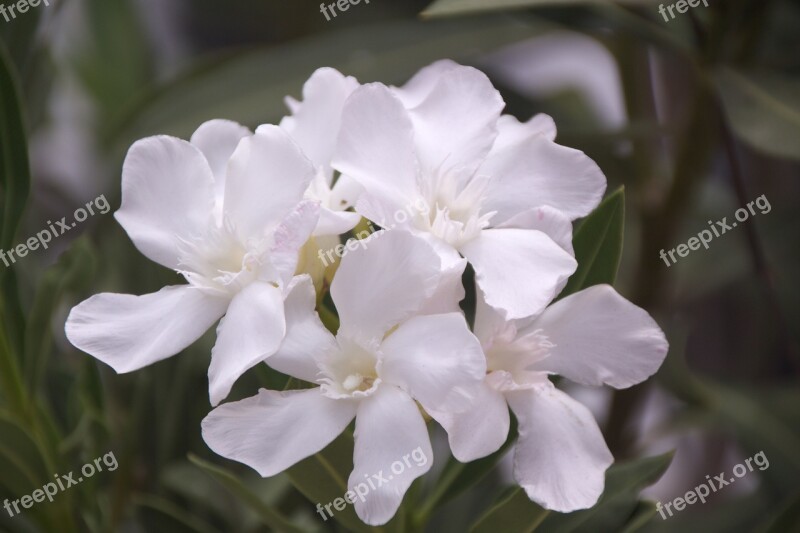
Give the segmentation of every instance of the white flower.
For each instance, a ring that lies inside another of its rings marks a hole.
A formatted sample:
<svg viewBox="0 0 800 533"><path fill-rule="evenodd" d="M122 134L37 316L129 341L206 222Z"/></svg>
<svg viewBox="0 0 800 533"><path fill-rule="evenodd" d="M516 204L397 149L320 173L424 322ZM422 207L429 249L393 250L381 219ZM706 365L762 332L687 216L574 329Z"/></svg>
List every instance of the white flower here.
<svg viewBox="0 0 800 533"><path fill-rule="evenodd" d="M315 296L310 280L305 276L292 289L286 300L288 330L282 347L266 363L284 373L320 386L311 389L282 392L261 390L258 396L217 407L203 422L203 436L210 448L219 454L251 466L263 476L275 475L301 460L325 448L356 417L354 468L347 485L352 489L371 475L388 471L389 465L410 450L420 447L425 456L433 458L426 425L415 400L426 410L455 411L469 404L469 391L481 386L487 367L480 345L460 313L421 315L417 314L440 282L440 261L435 251L424 241L405 232L388 232L375 239L367 249L346 253L330 290L341 320L341 328L335 337L325 329L314 312ZM408 469L371 491L365 501L355 500L356 513L369 525L383 524L394 515L412 481L430 468L431 460L424 467Z"/></svg>
<svg viewBox="0 0 800 533"><path fill-rule="evenodd" d="M302 103L288 96L286 102L292 114L281 121L280 126L290 134L316 166L317 171L306 193L306 197L320 202L322 207L318 224L314 236L339 235L352 229L360 219L360 215L345 210L354 204L360 191L360 186L345 176L340 176L334 184L334 173L331 162L339 131L345 100L360 86L355 78L343 75L333 68L324 67L314 72L304 85Z"/></svg>
<svg viewBox="0 0 800 533"><path fill-rule="evenodd" d="M308 238L318 221L319 205L302 197L316 170L287 133L276 126L261 128L255 136L239 124L218 120L205 123L194 133L190 142L164 135L136 141L125 159L122 180L122 205L115 215L140 252L152 260L183 275L189 285L169 286L156 293L139 296L107 293L96 295L72 309L66 324L66 334L71 343L122 373L133 371L176 354L196 340L222 316L209 370L210 400L215 405L225 398L240 375L277 350L285 334L284 295L296 269L298 250Z"/></svg>
<svg viewBox="0 0 800 533"><path fill-rule="evenodd" d="M486 295L487 303L506 313L509 318L520 318L537 313L558 293L577 266L570 249L571 220L588 214L599 202L605 189L605 178L595 163L581 152L555 144L555 126L550 118L541 115L524 124L501 114L504 102L484 73L443 60L422 70L404 87L391 89L381 84L368 84L356 90L346 103L333 167L359 182L364 188L355 210L379 224L388 224L394 212L424 200L432 210L397 227L434 239L446 265L454 263L460 252L474 266L477 283Z"/></svg>
<svg viewBox="0 0 800 533"><path fill-rule="evenodd" d="M509 427L508 405L517 417L519 434L514 453L514 477L530 498L546 508L561 512L568 512L593 506L603 491L605 470L612 464L613 458L591 413L551 383L547 375L556 374L583 385L626 388L645 380L656 372L666 356L668 345L663 333L647 312L624 299L609 285L597 285L571 295L549 306L539 317L507 322L495 311L479 300L476 316L475 331L486 353L488 373L482 392L474 400L470 409L456 413L428 412L448 430L452 452L460 461L469 461L495 452L507 438Z"/></svg>

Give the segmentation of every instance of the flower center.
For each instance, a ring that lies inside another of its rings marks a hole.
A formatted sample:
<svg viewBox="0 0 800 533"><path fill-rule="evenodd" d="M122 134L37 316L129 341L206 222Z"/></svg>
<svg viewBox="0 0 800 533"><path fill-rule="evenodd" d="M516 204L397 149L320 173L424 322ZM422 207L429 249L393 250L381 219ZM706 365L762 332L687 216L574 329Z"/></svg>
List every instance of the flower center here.
<svg viewBox="0 0 800 533"><path fill-rule="evenodd" d="M381 381L378 375L378 359L375 351L350 340L338 337L339 349L318 366L324 376L321 380L323 392L330 397L339 399L343 398L364 397L372 394Z"/></svg>
<svg viewBox="0 0 800 533"><path fill-rule="evenodd" d="M504 375L512 381L514 386L524 386L540 382L544 376L542 372L535 370L535 365L550 355L551 351L555 346L548 338L541 329L515 334L511 340L506 340L505 335L500 335L486 351L487 361L487 370L488 374L499 373Z"/></svg>
<svg viewBox="0 0 800 533"><path fill-rule="evenodd" d="M191 285L217 292L234 293L258 277L264 263L263 242L256 245L245 244L238 238L234 229L230 224L224 223L220 226L212 227L204 236L181 241L179 246L180 262L180 271Z"/></svg>
<svg viewBox="0 0 800 533"><path fill-rule="evenodd" d="M484 176L465 177L456 170L449 173L437 176L428 186L429 190L424 193L430 209L426 217L420 217L417 226L421 229L430 232L442 240L455 247L459 247L477 237L489 224L494 212L481 214L482 203L489 179Z"/></svg>

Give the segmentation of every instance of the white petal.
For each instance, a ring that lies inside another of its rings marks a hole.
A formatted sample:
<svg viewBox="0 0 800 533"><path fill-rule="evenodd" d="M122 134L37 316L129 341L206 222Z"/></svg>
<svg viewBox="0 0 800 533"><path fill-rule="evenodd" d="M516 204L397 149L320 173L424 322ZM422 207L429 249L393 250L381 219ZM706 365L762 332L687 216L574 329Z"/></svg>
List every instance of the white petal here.
<svg viewBox="0 0 800 533"><path fill-rule="evenodd" d="M382 355L380 377L386 382L400 387L406 391L426 409L439 410L463 408L471 398L467 394L484 380L486 373L486 360L477 338L471 333L463 316L459 313L446 314L414 317L404 323L385 340L381 346Z"/></svg>
<svg viewBox="0 0 800 533"><path fill-rule="evenodd" d="M296 206L293 210L281 223L276 229L273 238L273 244L269 254L270 261L280 276L285 287L296 273L300 250L312 234L318 222L320 211L319 203L315 201L304 200Z"/></svg>
<svg viewBox="0 0 800 533"><path fill-rule="evenodd" d="M468 175L472 175L489 152L497 134L496 124L504 105L502 98L485 74L471 67L459 67L442 71L431 91L420 104L409 111L414 127L414 136L418 156L424 172L433 173L445 173L456 168Z"/></svg>
<svg viewBox="0 0 800 533"><path fill-rule="evenodd" d="M332 334L323 326L315 310L316 302L316 293L310 277L304 275L296 278L285 300L286 335L278 351L265 361L269 366L285 374L310 382L315 382L319 376L319 368L316 363L317 359L324 359L328 354L337 349L336 341Z"/></svg>
<svg viewBox="0 0 800 533"><path fill-rule="evenodd" d="M355 180L346 175L340 175L331 190L329 198L329 206L333 209L343 210L356 205L359 197L363 191L363 187Z"/></svg>
<svg viewBox="0 0 800 533"><path fill-rule="evenodd" d="M505 228L514 228L538 230L546 234L562 248L574 257L572 223L562 212L554 208L547 206L540 206L520 213L514 216L498 227Z"/></svg>
<svg viewBox="0 0 800 533"><path fill-rule="evenodd" d="M519 437L516 445L514 459L514 477L527 494L530 499L548 509L560 512L569 512L594 506L603 491L605 471L613 462L613 458L595 421L588 409L550 384L533 389L506 393L506 397L518 420Z"/></svg>
<svg viewBox="0 0 800 533"><path fill-rule="evenodd" d="M348 401L331 400L322 394L318 387L310 390L278 392L261 389L257 396L216 407L202 422L202 435L209 448L219 455L248 465L264 477L276 475L302 460L322 450L340 434L352 420L355 413L355 404Z"/></svg>
<svg viewBox="0 0 800 533"><path fill-rule="evenodd" d="M382 231L374 234L358 248L345 254L331 286L331 294L339 314L341 325L340 332L351 338L367 342L381 339L387 331L417 312L438 286L440 279L440 260L435 251L423 240L403 231Z"/></svg>
<svg viewBox="0 0 800 533"><path fill-rule="evenodd" d="M605 384L618 388L626 388L643 381L655 373L664 361L668 350L668 344L662 331L646 311L636 306L621 296L610 285L597 285L569 296L547 308L529 327L535 329L540 329L555 346L550 350L551 354L532 369L556 373L581 384L597 386Z"/></svg>
<svg viewBox="0 0 800 533"><path fill-rule="evenodd" d="M333 174L330 164L338 135L345 101L359 85L355 78L343 75L333 68L323 67L314 72L303 86L303 100L292 110L293 116L284 118L279 125L290 134L316 166L321 167L329 180Z"/></svg>
<svg viewBox="0 0 800 533"><path fill-rule="evenodd" d="M323 206L320 212L319 220L314 232L314 236L339 235L346 233L354 228L362 218L358 213L348 211L332 210Z"/></svg>
<svg viewBox="0 0 800 533"><path fill-rule="evenodd" d="M434 88L439 79L443 73L461 67L458 63L448 59L444 59L435 62L423 68L419 71L404 85L400 88L394 88L394 91L403 102L407 109L415 107L425 100Z"/></svg>
<svg viewBox="0 0 800 533"><path fill-rule="evenodd" d="M201 125L192 136L190 142L202 151L207 160L214 175L218 198L223 198L227 165L231 157L242 138L253 135L249 129L235 122L228 120L217 119L208 121Z"/></svg>
<svg viewBox="0 0 800 533"><path fill-rule="evenodd" d="M404 495L413 480L427 472L433 464L433 455L426 426L417 406L410 397L399 389L390 385L382 384L374 394L360 403L356 418L354 468L349 478L348 489L359 495L354 504L357 515L366 523L374 526L384 524L393 517L401 503Z"/></svg>
<svg viewBox="0 0 800 533"><path fill-rule="evenodd" d="M208 373L211 405L216 405L228 395L233 385L242 374L277 351L284 337L286 330L283 299L280 289L268 283L254 282L247 286L234 297L225 316L220 323L217 333L217 341L212 351L212 358Z"/></svg>
<svg viewBox="0 0 800 533"><path fill-rule="evenodd" d="M65 325L66 336L73 345L112 367L118 373L126 373L139 369L176 354L198 339L224 314L229 300L210 296L192 286L170 286L156 293L139 296L106 293L93 296L72 309Z"/></svg>
<svg viewBox="0 0 800 533"><path fill-rule="evenodd" d="M137 141L130 149L123 165L121 206L114 216L128 234L139 251L148 258L166 267L177 270L179 266L178 246L182 239L200 236L213 220L214 198L214 178L208 163L200 150L186 141L168 136L156 136Z"/></svg>
<svg viewBox="0 0 800 533"><path fill-rule="evenodd" d="M225 188L224 211L227 218L232 221L243 238L260 237L280 223L303 198L305 192L315 173L315 167L285 131L276 126L261 126L256 134L242 140L231 158L228 168Z"/></svg>
<svg viewBox="0 0 800 533"><path fill-rule="evenodd" d="M454 457L462 462L469 462L489 455L499 449L507 439L510 425L510 418L506 401L503 395L482 381L475 391L475 395L470 403L470 407L460 412L425 410L447 431L450 446Z"/></svg>
<svg viewBox="0 0 800 533"><path fill-rule="evenodd" d="M490 153L495 153L526 139L534 135L541 135L550 141L555 141L557 131L555 123L551 117L545 114L537 114L531 118L528 122L522 123L517 120L514 116L508 115L501 116L498 122L498 135Z"/></svg>
<svg viewBox="0 0 800 533"><path fill-rule="evenodd" d="M414 149L414 133L410 118L399 99L383 84L373 83L361 87L352 94L345 106L339 140L333 160L334 168L358 182L370 193L381 197L394 206L405 206L419 196L416 180L417 165Z"/></svg>
<svg viewBox="0 0 800 533"><path fill-rule="evenodd" d="M438 253L441 261L441 273L440 280L435 292L430 296L420 310L418 314L441 314L455 312L462 312L459 303L465 298L465 292L462 282L462 277L467 265L467 260L461 256L455 248L428 232L413 231L414 234L426 240Z"/></svg>
<svg viewBox="0 0 800 533"><path fill-rule="evenodd" d="M484 292L486 303L505 312L507 319L523 318L538 313L553 300L565 281L575 270L577 266L575 259L563 250L546 235L540 231L516 229L491 229L482 231L479 237L463 246L461 251L474 267L478 286Z"/></svg>
<svg viewBox="0 0 800 533"><path fill-rule="evenodd" d="M556 144L541 135L536 134L492 153L478 171L493 178L484 206L485 211L498 211L492 223L499 224L533 206L548 205L561 211L572 220L587 215L599 204L606 187L606 179L598 165L582 152Z"/></svg>

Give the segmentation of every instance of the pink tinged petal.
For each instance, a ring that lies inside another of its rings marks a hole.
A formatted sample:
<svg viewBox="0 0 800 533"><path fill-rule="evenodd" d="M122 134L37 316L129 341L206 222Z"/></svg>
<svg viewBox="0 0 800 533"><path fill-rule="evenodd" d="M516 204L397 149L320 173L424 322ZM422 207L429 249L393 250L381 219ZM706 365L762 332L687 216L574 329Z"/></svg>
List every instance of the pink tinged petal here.
<svg viewBox="0 0 800 533"><path fill-rule="evenodd" d="M428 95L419 105L409 110L414 127L414 136L418 156L424 172L441 174L456 170L471 176L489 152L497 134L496 124L504 105L503 99L485 74L471 67L459 67L443 71Z"/></svg>
<svg viewBox="0 0 800 533"><path fill-rule="evenodd" d="M500 224L533 206L548 205L559 210L571 220L587 215L599 204L606 187L606 178L596 163L580 151L562 146L550 141L546 137L536 134L492 153L478 171L493 178L484 206L485 211L497 211L492 224Z"/></svg>
<svg viewBox="0 0 800 533"><path fill-rule="evenodd" d="M289 215L303 198L305 192L315 174L315 167L285 131L276 126L261 126L255 135L244 139L240 142L229 163L225 188L224 212L228 220L232 222L242 238L259 238L275 227Z"/></svg>
<svg viewBox="0 0 800 533"><path fill-rule="evenodd" d="M226 398L235 382L245 372L277 351L286 333L283 296L280 289L269 283L255 282L248 285L233 298L226 314L218 326L217 341L212 351L212 360L208 371L210 399L212 405L216 405Z"/></svg>
<svg viewBox="0 0 800 533"><path fill-rule="evenodd" d="M435 87L439 79L445 72L462 67L457 63L448 59L444 59L435 62L423 68L419 71L401 88L394 88L395 94L402 100L404 105L409 109L415 107L424 101L428 97Z"/></svg>
<svg viewBox="0 0 800 533"><path fill-rule="evenodd" d="M417 163L414 151L414 133L410 118L399 99L384 84L372 83L357 89L348 100L343 113L341 130L333 161L333 167L358 182L370 193L390 203L389 212L395 211L397 206L407 205L419 196L417 181Z"/></svg>
<svg viewBox="0 0 800 533"><path fill-rule="evenodd" d="M219 198L223 198L227 165L241 139L252 135L251 131L246 127L229 120L216 119L205 122L193 134L190 142L202 151L209 164L214 176L217 194Z"/></svg>
<svg viewBox="0 0 800 533"><path fill-rule="evenodd" d="M381 346L382 357L379 374L383 381L398 386L407 392L427 410L455 410L466 408L473 389L482 382L486 374L486 360L479 342L470 331L462 313L446 314L414 317L404 323L385 340Z"/></svg>
<svg viewBox="0 0 800 533"><path fill-rule="evenodd" d="M320 213L320 207L318 201L304 200L296 206L293 210L281 223L275 230L272 247L269 254L269 260L280 276L283 286L287 285L296 272L300 250L311 235L317 225ZM269 269L265 271L269 276Z"/></svg>
<svg viewBox="0 0 800 533"><path fill-rule="evenodd" d="M516 229L492 229L483 231L479 237L463 246L460 251L469 260L476 272L476 282L484 294L487 304L504 312L507 319L519 319L539 313L553 300L569 276L576 270L577 264L574 258L562 249L546 235L540 231Z"/></svg>
<svg viewBox="0 0 800 533"><path fill-rule="evenodd" d="M514 477L527 494L530 499L548 509L560 512L569 512L594 506L603 491L606 470L613 462L613 458L593 417L588 409L549 383L533 389L506 393L507 400L518 420L519 436L514 453Z"/></svg>
<svg viewBox="0 0 800 533"><path fill-rule="evenodd" d="M331 294L339 314L341 325L340 334L368 343L381 339L388 330L414 315L434 292L440 281L440 260L435 251L423 240L407 232L393 231L373 234L362 246L345 254L331 286Z"/></svg>
<svg viewBox="0 0 800 533"><path fill-rule="evenodd" d="M475 389L474 396L467 409L459 412L425 410L447 431L450 447L455 458L462 462L469 462L489 455L499 449L507 439L510 425L510 417L505 397L482 381Z"/></svg>
<svg viewBox="0 0 800 533"><path fill-rule="evenodd" d="M561 212L554 208L547 206L540 206L520 213L512 217L498 227L503 228L513 228L538 230L546 234L563 249L574 257L572 223L570 219Z"/></svg>
<svg viewBox="0 0 800 533"><path fill-rule="evenodd" d="M302 460L322 450L340 434L352 420L355 414L356 404L348 401L331 400L322 394L319 388L300 391L274 392L262 389L257 396L225 404L214 409L202 422L202 435L209 448L219 455L248 465L264 477L274 476Z"/></svg>
<svg viewBox="0 0 800 533"><path fill-rule="evenodd" d="M616 388L626 388L643 381L655 373L663 362L668 351L668 343L661 329L646 311L636 306L621 296L610 285L597 285L569 296L547 308L529 328L541 330L555 347L550 350L550 355L535 366L535 370L555 373L581 384L596 386L606 384Z"/></svg>
<svg viewBox="0 0 800 533"><path fill-rule="evenodd" d="M139 251L148 258L164 266L175 270L179 269L179 247L182 240L202 235L213 220L212 215L214 207L214 178L208 163L200 150L186 141L168 136L156 136L137 141L130 149L123 164L122 181L122 200L120 209L115 213L115 217L125 230Z"/></svg>
<svg viewBox="0 0 800 533"><path fill-rule="evenodd" d="M513 116L509 115L505 115L501 116L498 122L498 135L490 153L494 154L506 148L529 138L533 135L540 135L550 141L555 141L557 132L556 125L552 118L545 114L537 114L528 121L523 124Z"/></svg>
<svg viewBox="0 0 800 533"><path fill-rule="evenodd" d="M169 286L156 293L139 296L106 293L93 296L72 309L65 325L66 336L73 345L112 367L118 373L125 373L137 370L176 354L190 345L206 332L225 312L228 305L228 299L215 297L189 286Z"/></svg>
<svg viewBox="0 0 800 533"><path fill-rule="evenodd" d="M328 180L334 176L330 164L340 128L342 113L346 99L360 86L355 78L343 75L335 69L324 67L314 72L303 87L303 100L292 109L293 116L284 118L279 125L289 133L315 165L322 168Z"/></svg>
<svg viewBox="0 0 800 533"><path fill-rule="evenodd" d="M316 382L319 377L319 368L316 362L319 359L324 359L338 348L335 338L322 324L315 310L316 300L316 293L310 276L304 275L295 278L285 300L286 335L278 351L266 360L266 364L278 371L293 377L310 382Z"/></svg>
<svg viewBox="0 0 800 533"><path fill-rule="evenodd" d="M433 462L433 454L426 426L415 402L402 390L382 383L374 394L360 403L356 417L354 460L354 468L349 478L348 488L356 494L354 505L357 515L366 523L373 526L382 525L392 518L402 502L403 497L413 480L429 471Z"/></svg>

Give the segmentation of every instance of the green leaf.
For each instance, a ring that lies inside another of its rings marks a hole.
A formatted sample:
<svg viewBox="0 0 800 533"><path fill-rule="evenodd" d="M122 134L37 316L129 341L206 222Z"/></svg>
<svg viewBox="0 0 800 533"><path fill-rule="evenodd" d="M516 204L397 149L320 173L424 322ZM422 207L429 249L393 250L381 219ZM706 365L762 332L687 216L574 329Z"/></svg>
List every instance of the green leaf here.
<svg viewBox="0 0 800 533"><path fill-rule="evenodd" d="M25 338L25 365L24 372L29 390L37 390L41 378L44 374L47 356L50 352L52 337L51 321L54 313L65 291L79 290L90 282L93 278L95 267L95 259L91 245L87 239L82 238L77 240L55 265L46 272L40 281L29 317Z"/></svg>
<svg viewBox="0 0 800 533"><path fill-rule="evenodd" d="M306 530L296 526L280 513L264 503L258 495L254 493L232 472L190 454L188 460L204 470L242 501L258 515L263 523L274 530L289 533L305 533Z"/></svg>
<svg viewBox="0 0 800 533"><path fill-rule="evenodd" d="M624 187L621 187L604 199L598 207L583 221L574 234L573 244L578 265L577 269L560 295L561 298L596 284L614 284L622 254L625 205Z"/></svg>
<svg viewBox="0 0 800 533"><path fill-rule="evenodd" d="M783 533L793 531L800 531L800 491L789 497L779 509L778 512L770 516L765 520L765 524L756 530L760 533Z"/></svg>
<svg viewBox="0 0 800 533"><path fill-rule="evenodd" d="M158 496L147 494L140 494L134 497L134 501L138 506L146 508L156 512L165 519L159 522L159 526L161 530L178 531L190 531L198 533L220 533L220 530L210 526L190 513L174 503L164 498Z"/></svg>
<svg viewBox="0 0 800 533"><path fill-rule="evenodd" d="M521 9L543 7L578 5L592 4L591 0L437 0L421 13L421 17L439 17L470 14L492 11ZM643 4L652 5L653 0L618 0L619 4Z"/></svg>
<svg viewBox="0 0 800 533"><path fill-rule="evenodd" d="M729 68L720 68L713 74L728 122L735 134L753 148L764 153L780 158L800 159L800 80L780 77L776 75L746 75Z"/></svg>
<svg viewBox="0 0 800 533"><path fill-rule="evenodd" d="M20 220L27 202L30 186L30 175L26 134L22 113L22 106L16 73L5 46L0 41L0 203L2 210L0 217L0 250L7 251L16 244L15 238ZM6 258L0 266L0 317L5 328L11 355L15 353L21 355L21 337L24 330L24 320L13 269L5 264ZM9 370L0 368L0 373Z"/></svg>
<svg viewBox="0 0 800 533"><path fill-rule="evenodd" d="M634 533L641 530L647 526L657 513L657 509L655 503L648 501L641 501L637 504L636 508L621 533Z"/></svg>
<svg viewBox="0 0 800 533"><path fill-rule="evenodd" d="M498 502L485 514L479 519L471 529L471 533L494 533L498 532L509 533L528 533L534 531L543 522L550 512L530 500L522 488L516 487L508 490L500 497Z"/></svg>
<svg viewBox="0 0 800 533"><path fill-rule="evenodd" d="M623 526L627 518L637 511L639 492L659 480L670 465L674 453L666 454L614 464L607 472L605 491L596 505L589 509L566 514L552 513L536 531L542 533L556 533L606 531L619 531Z"/></svg>

